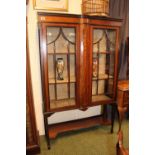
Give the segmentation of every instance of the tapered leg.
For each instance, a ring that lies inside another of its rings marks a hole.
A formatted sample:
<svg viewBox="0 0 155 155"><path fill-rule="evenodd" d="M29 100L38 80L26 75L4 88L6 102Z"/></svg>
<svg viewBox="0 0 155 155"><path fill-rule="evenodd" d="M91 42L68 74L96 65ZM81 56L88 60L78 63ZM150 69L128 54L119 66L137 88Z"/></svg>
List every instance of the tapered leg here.
<svg viewBox="0 0 155 155"><path fill-rule="evenodd" d="M127 108L125 107L121 108L123 107L118 107L119 117L119 128L118 133L121 129L122 121L124 117L125 111L126 113Z"/></svg>
<svg viewBox="0 0 155 155"><path fill-rule="evenodd" d="M48 117L46 116L44 116L44 123L45 129L45 133L47 144L48 149L51 149L50 144L50 140L48 130L48 119L47 121Z"/></svg>
<svg viewBox="0 0 155 155"><path fill-rule="evenodd" d="M50 141L49 137L47 140L47 145L49 151L51 148Z"/></svg>

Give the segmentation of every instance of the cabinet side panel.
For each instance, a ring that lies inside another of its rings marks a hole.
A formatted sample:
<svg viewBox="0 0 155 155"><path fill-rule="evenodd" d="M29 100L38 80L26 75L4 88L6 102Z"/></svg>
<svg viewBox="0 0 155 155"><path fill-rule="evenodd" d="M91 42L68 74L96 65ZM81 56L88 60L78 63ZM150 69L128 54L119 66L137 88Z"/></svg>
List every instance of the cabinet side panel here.
<svg viewBox="0 0 155 155"><path fill-rule="evenodd" d="M27 28L26 30L26 35L27 33L26 40L26 150L27 154L30 150L36 150L37 153L41 152L40 151L39 142L38 137L39 139L38 135L36 123L35 113L34 108L33 95L32 91L31 78L30 68L29 55L28 38Z"/></svg>
<svg viewBox="0 0 155 155"><path fill-rule="evenodd" d="M121 28L117 27L116 32L116 41L115 56L115 61L114 65L115 63L114 68L114 85L113 90L114 88L113 93L114 91L113 97L116 101L116 94L117 88L118 74L118 59L119 45L119 37L120 29Z"/></svg>
<svg viewBox="0 0 155 155"><path fill-rule="evenodd" d="M41 65L41 70L42 82L43 96L44 102L43 100L44 104L44 111L46 112L50 111L49 93L48 80L48 65L47 54L46 39L46 26L43 24L41 24L40 27L40 49Z"/></svg>

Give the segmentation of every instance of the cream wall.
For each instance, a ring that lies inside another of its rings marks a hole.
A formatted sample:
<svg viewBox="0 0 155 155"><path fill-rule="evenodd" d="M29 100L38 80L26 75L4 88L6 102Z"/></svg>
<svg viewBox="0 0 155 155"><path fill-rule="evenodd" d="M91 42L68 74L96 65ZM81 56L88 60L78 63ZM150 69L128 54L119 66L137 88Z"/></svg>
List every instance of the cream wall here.
<svg viewBox="0 0 155 155"><path fill-rule="evenodd" d="M30 0L29 5L27 8L28 24L28 29L29 47L30 57L31 73L33 92L34 102L35 110L37 125L39 132L40 135L44 135L44 128L43 115L42 110L43 112L42 103L42 95L41 86L40 67L39 47L38 35L37 18L37 11L33 10L32 0ZM65 112L60 112L53 115L49 119L49 123L53 123L65 121L70 120L87 117L100 114L101 109L100 106L95 107L91 108L84 112L79 110L72 110ZM68 13L79 14L81 14L81 1L83 0L69 0L69 9Z"/></svg>

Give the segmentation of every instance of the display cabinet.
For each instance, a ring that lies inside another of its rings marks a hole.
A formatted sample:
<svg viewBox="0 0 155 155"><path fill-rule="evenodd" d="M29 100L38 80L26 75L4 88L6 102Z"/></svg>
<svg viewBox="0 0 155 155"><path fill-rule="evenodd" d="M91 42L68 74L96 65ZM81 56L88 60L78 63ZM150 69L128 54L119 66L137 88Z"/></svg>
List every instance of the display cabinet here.
<svg viewBox="0 0 155 155"><path fill-rule="evenodd" d="M45 131L48 144L48 148L50 148L50 138L55 138L58 133L92 126L101 124L112 125L111 132L113 131L114 109L116 101L117 70L119 42L119 31L122 20L104 17L96 17L66 14L38 13L38 19L40 39L41 70L42 82L44 109L44 113ZM65 111L73 109L79 109L85 111L91 106L103 105L104 109L103 114L97 116L74 121L48 125L48 117L52 115L54 112ZM112 106L112 115L111 120L108 120L107 106L108 104Z"/></svg>

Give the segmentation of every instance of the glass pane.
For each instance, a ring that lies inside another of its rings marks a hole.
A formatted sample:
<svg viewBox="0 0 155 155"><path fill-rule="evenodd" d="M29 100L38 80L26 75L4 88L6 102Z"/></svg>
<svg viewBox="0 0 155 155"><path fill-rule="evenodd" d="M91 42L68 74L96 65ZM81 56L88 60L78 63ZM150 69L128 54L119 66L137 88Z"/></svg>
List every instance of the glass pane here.
<svg viewBox="0 0 155 155"><path fill-rule="evenodd" d="M68 99L68 88L67 84L57 84L57 100L64 99Z"/></svg>
<svg viewBox="0 0 155 155"><path fill-rule="evenodd" d="M70 90L71 94L70 92L70 98L75 98L75 83L70 83Z"/></svg>
<svg viewBox="0 0 155 155"><path fill-rule="evenodd" d="M54 27L48 27L47 30L47 41L48 49L48 53L55 53L53 52L60 53L66 53L70 52L71 53L75 53L75 28L70 28Z"/></svg>
<svg viewBox="0 0 155 155"><path fill-rule="evenodd" d="M48 51L48 53L54 53L54 41L56 41L60 33L60 27L47 27L47 43L48 47L47 45Z"/></svg>
<svg viewBox="0 0 155 155"><path fill-rule="evenodd" d="M64 28L62 29L64 34L69 41L73 43L75 43L75 29L73 28Z"/></svg>
<svg viewBox="0 0 155 155"><path fill-rule="evenodd" d="M115 46L116 36L116 32L115 30L107 29L94 29L93 32L93 57L92 64L93 68L92 81L92 102L95 102L110 99L113 93L113 86L114 72L115 54Z"/></svg>
<svg viewBox="0 0 155 155"><path fill-rule="evenodd" d="M116 31L112 30L108 30L108 37L110 41L110 51L115 51L116 37Z"/></svg>
<svg viewBox="0 0 155 155"><path fill-rule="evenodd" d="M102 76L106 74L106 55L104 54L99 54L99 77L101 75Z"/></svg>
<svg viewBox="0 0 155 155"><path fill-rule="evenodd" d="M50 100L56 100L56 96L54 95L56 95L55 92L56 87L55 89L55 84L50 84L49 87L49 92Z"/></svg>
<svg viewBox="0 0 155 155"><path fill-rule="evenodd" d="M75 55L70 55L70 80L71 82L75 82L76 77L75 76Z"/></svg>
<svg viewBox="0 0 155 155"><path fill-rule="evenodd" d="M54 80L55 79L55 75L54 64L55 66L54 60L54 56L52 55L48 55L48 74L49 78Z"/></svg>
<svg viewBox="0 0 155 155"><path fill-rule="evenodd" d="M92 83L92 95L96 95L97 93L97 83L98 82L94 81Z"/></svg>
<svg viewBox="0 0 155 155"><path fill-rule="evenodd" d="M56 42L56 48L55 52L58 53L67 53L68 51L67 46L68 48L68 43L61 34L60 36Z"/></svg>
<svg viewBox="0 0 155 155"><path fill-rule="evenodd" d="M98 83L98 94L104 94L104 93L105 89L104 91L105 85L105 80L99 80Z"/></svg>
<svg viewBox="0 0 155 155"><path fill-rule="evenodd" d="M71 27L72 28L64 27L47 27L47 45L48 63L48 67L49 87L49 91L50 105L51 109L52 109L75 105L75 92L76 78L75 73L76 57L75 52L76 54L76 33L75 28Z"/></svg>

